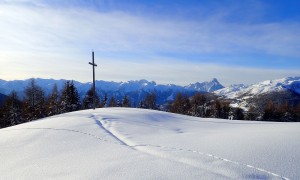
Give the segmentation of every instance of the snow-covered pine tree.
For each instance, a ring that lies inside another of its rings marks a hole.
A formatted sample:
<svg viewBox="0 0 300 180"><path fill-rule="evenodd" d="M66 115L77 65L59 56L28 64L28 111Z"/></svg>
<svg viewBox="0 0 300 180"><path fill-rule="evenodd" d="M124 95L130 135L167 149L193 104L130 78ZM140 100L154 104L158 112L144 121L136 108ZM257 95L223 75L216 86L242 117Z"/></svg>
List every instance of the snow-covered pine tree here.
<svg viewBox="0 0 300 180"><path fill-rule="evenodd" d="M60 108L62 113L76 111L80 109L80 100L78 92L75 86L74 85L73 81L67 81L64 86L61 97L60 106Z"/></svg>
<svg viewBox="0 0 300 180"><path fill-rule="evenodd" d="M83 100L82 104L82 108L85 109L92 109L93 107L93 87L91 87L86 94ZM96 91L95 93L95 104L96 108L99 108L100 106L100 99Z"/></svg>
<svg viewBox="0 0 300 180"><path fill-rule="evenodd" d="M80 109L81 105L80 104L80 97L76 87L75 86L72 80L70 85L71 95L71 103L72 111L76 111Z"/></svg>
<svg viewBox="0 0 300 180"><path fill-rule="evenodd" d="M31 79L30 83L25 89L25 96L23 102L23 115L22 115L25 121L30 121L41 118L46 117L45 97L44 91L43 91L41 87L37 86L34 79Z"/></svg>
<svg viewBox="0 0 300 180"><path fill-rule="evenodd" d="M50 116L55 115L60 113L59 98L60 100L58 89L56 84L54 84L52 91L48 98L47 102L47 106L46 108L47 112L47 116Z"/></svg>

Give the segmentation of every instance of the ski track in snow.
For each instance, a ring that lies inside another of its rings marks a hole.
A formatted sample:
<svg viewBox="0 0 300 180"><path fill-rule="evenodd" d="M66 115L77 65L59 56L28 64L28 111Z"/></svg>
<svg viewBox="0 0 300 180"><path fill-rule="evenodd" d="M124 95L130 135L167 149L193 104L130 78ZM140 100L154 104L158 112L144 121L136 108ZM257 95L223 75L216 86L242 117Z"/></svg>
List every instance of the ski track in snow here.
<svg viewBox="0 0 300 180"><path fill-rule="evenodd" d="M173 157L167 158L165 155L158 152L153 151L152 153L150 149L145 149L142 147L148 147L164 149L169 150L183 151L185 152L196 153L200 155L212 158L223 161L223 162L230 163L235 165L242 166L256 170L261 172L266 173L280 179L289 180L289 178L283 176L270 171L247 164L231 160L217 156L212 154L204 153L200 151L196 150L179 148L163 146L159 145L143 144L136 144L132 142L129 142L127 139L117 132L109 127L109 125L107 126L103 125L105 124L103 120L98 120L96 116L92 114L91 118L95 121L97 125L114 138L120 145L124 145L132 149L152 155L159 157L166 158L175 161L187 164L187 163L181 160L177 159Z"/></svg>

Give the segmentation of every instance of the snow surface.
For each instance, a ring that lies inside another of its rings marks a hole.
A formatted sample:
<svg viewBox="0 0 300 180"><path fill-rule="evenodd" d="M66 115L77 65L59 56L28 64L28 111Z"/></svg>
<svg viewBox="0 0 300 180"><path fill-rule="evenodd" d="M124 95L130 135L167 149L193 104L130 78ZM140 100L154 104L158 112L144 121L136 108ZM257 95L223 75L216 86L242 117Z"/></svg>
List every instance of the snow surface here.
<svg viewBox="0 0 300 180"><path fill-rule="evenodd" d="M228 87L215 91L214 93L220 96L224 96L228 98L232 98L232 99L237 97L239 93L248 87L249 86L247 86L243 84L236 84L232 85Z"/></svg>
<svg viewBox="0 0 300 180"><path fill-rule="evenodd" d="M0 130L0 179L289 179L300 179L299 163L300 155L300 123L251 122L247 121L234 121L215 119L204 119L156 111L128 108L103 108L101 109L81 111L51 117L28 123L6 128Z"/></svg>

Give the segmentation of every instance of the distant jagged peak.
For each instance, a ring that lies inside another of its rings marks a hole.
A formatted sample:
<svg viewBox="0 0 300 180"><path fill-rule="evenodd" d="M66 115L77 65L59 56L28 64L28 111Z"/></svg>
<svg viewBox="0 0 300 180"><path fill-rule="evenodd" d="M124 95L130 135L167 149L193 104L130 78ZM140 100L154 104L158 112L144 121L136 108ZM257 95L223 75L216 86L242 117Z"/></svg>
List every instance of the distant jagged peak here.
<svg viewBox="0 0 300 180"><path fill-rule="evenodd" d="M124 82L119 83L122 84L133 84L148 85L149 84L156 85L156 82L154 81L149 81L145 79L141 79L139 80L131 80Z"/></svg>
<svg viewBox="0 0 300 180"><path fill-rule="evenodd" d="M220 83L217 78L213 78L209 81L205 81L201 82L200 81L193 83L188 84L190 85L200 84L211 83L215 83L220 84Z"/></svg>
<svg viewBox="0 0 300 180"><path fill-rule="evenodd" d="M155 81L150 81L143 79L139 80L133 80L127 81L127 82L122 84L121 87L122 85L131 86L144 87L151 86L155 86L157 85Z"/></svg>
<svg viewBox="0 0 300 180"><path fill-rule="evenodd" d="M211 92L224 88L224 86L220 84L218 80L215 78L214 77L211 81L197 82L193 84L189 84L188 86L185 86L185 89L192 90L208 92Z"/></svg>
<svg viewBox="0 0 300 180"><path fill-rule="evenodd" d="M218 83L220 84L218 80L216 79L218 78L211 78L213 79L209 82L213 82Z"/></svg>

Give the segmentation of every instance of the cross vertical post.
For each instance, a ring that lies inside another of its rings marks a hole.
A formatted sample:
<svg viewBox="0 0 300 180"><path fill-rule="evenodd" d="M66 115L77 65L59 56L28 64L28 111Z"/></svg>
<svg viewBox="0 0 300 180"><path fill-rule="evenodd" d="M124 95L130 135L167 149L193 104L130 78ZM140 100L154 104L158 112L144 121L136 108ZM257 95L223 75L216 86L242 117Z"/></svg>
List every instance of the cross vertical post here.
<svg viewBox="0 0 300 180"><path fill-rule="evenodd" d="M96 105L95 102L96 104L95 99L95 67L97 67L97 64L94 63L94 51L92 51L92 64L90 61L89 64L93 66L93 108L94 110Z"/></svg>

